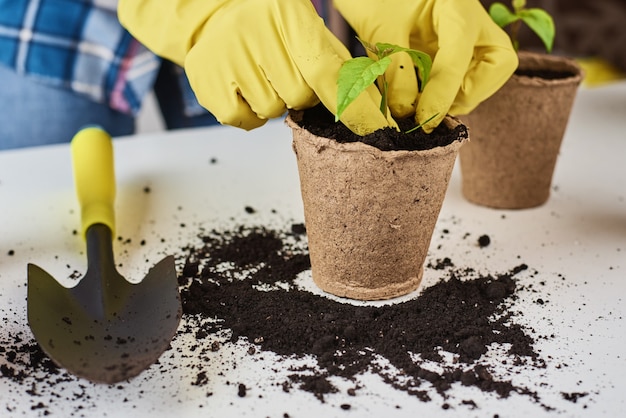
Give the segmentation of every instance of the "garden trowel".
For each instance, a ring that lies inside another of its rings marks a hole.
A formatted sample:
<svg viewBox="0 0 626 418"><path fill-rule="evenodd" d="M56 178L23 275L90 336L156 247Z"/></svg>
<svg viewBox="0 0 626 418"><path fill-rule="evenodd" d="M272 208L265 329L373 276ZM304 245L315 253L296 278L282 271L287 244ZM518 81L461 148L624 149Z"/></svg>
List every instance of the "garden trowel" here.
<svg viewBox="0 0 626 418"><path fill-rule="evenodd" d="M115 184L112 140L101 128L89 127L78 132L72 141L71 146L75 185L81 211L82 233L86 241L88 267L85 276L72 288L64 287L42 269L33 264L28 264L28 322L37 341L45 353L58 365L73 374L91 381L111 384L134 377L154 363L169 346L178 326L182 311L174 260L173 256L167 256L151 269L141 282L133 285L118 273L114 263L112 238L115 230L114 202Z"/></svg>

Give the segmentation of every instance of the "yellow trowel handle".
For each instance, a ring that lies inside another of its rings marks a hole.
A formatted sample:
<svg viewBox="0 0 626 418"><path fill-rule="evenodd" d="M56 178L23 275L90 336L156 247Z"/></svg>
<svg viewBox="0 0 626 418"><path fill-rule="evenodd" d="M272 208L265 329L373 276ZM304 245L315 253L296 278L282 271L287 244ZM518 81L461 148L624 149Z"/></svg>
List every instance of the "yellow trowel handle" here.
<svg viewBox="0 0 626 418"><path fill-rule="evenodd" d="M85 237L88 227L97 223L105 224L111 229L111 236L115 236L115 216L114 212L115 182L113 151L112 141L110 135L99 127L88 127L79 131L72 140L71 145L74 179L76 190L81 212L81 228L82 236Z"/></svg>

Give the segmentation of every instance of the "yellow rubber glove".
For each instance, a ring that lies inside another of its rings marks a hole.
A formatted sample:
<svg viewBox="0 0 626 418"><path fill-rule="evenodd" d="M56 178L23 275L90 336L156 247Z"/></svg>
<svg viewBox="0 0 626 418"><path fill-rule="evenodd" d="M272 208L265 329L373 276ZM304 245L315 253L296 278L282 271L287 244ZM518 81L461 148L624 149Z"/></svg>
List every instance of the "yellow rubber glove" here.
<svg viewBox="0 0 626 418"><path fill-rule="evenodd" d="M339 69L345 60L351 58L349 51L326 27L309 0L119 0L118 11L120 22L141 42L157 54L183 66L200 104L213 113L220 122L246 129L252 129L262 125L269 119L283 115L287 109L306 109L322 102L331 112L336 113L337 103L337 78ZM379 112L380 94L373 86L342 114L342 122L355 132L362 135L395 123L387 119Z"/></svg>
<svg viewBox="0 0 626 418"><path fill-rule="evenodd" d="M334 0L335 6L362 39L370 43L383 42L420 50L429 54L434 59L429 81L419 96L416 78L410 58L405 54L394 54L387 75L389 82L389 106L394 117L406 117L416 113L416 119L423 122L434 115L439 115L423 127L428 133L440 123L446 114L459 115L468 113L500 88L517 68L518 60L508 35L494 23L478 0Z"/></svg>

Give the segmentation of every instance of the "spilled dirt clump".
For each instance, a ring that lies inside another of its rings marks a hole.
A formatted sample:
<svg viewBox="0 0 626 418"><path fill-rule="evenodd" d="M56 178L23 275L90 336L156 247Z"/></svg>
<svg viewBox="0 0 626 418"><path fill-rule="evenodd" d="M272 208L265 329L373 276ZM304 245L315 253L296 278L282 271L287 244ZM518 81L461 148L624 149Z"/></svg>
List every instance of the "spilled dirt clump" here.
<svg viewBox="0 0 626 418"><path fill-rule="evenodd" d="M259 227L241 228L234 233L215 232L202 236L203 245L187 248L181 282L184 314L206 335L229 332L231 341L245 340L264 350L291 357L314 356L318 366L294 372L283 385L284 390L300 389L310 392L323 401L325 396L338 390L331 382L331 376L353 380L365 372L375 372L389 385L426 401L430 400L433 389L445 398L449 396L455 384L473 386L503 398L515 392L537 400L536 393L496 376L482 357L493 347L505 347L511 367L546 367L534 348L531 333L515 323L509 307L516 296L516 275L528 268L524 263L513 267L509 271L494 275L479 275L471 269L456 269L448 257L435 268L446 271L446 276L432 286L425 288L418 297L399 303L371 306L346 303L312 293L297 286L297 276L310 269L304 225L296 224L288 232L282 232Z"/></svg>

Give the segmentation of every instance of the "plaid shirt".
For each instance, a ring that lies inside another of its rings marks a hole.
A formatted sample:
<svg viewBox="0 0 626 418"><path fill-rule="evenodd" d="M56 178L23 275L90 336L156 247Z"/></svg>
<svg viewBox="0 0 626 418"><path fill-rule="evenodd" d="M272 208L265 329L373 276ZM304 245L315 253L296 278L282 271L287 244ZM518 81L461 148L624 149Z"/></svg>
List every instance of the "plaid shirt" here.
<svg viewBox="0 0 626 418"><path fill-rule="evenodd" d="M97 103L105 103L115 110L129 114L136 114L146 93L151 90L161 61L130 35L119 23L116 12L117 0L0 0L0 64L16 70L20 74L50 85L67 89L88 97ZM197 103L181 70L181 86L187 115L192 115L204 111ZM325 15L325 0L312 0L320 14Z"/></svg>
<svg viewBox="0 0 626 418"><path fill-rule="evenodd" d="M0 64L15 69L18 73L56 87L66 88L100 103L107 103L111 108L126 113L137 114L144 96L151 88L161 61L137 41L118 23L116 9L118 0L0 0Z"/></svg>

